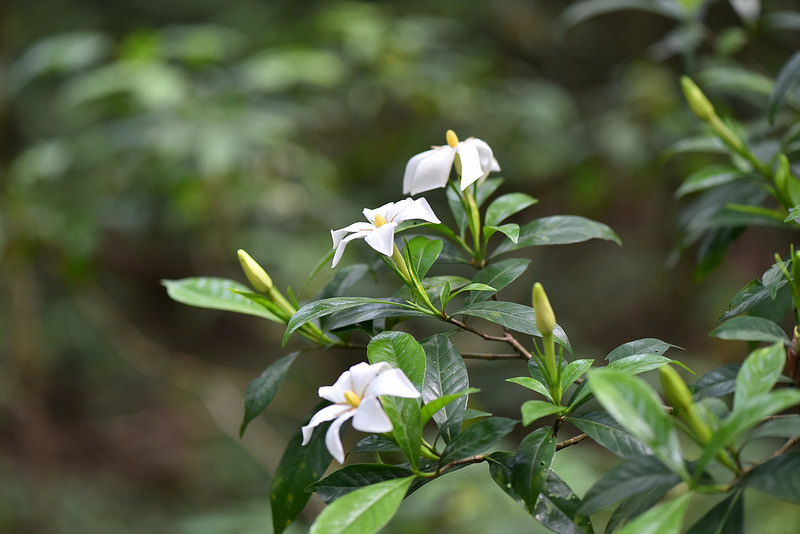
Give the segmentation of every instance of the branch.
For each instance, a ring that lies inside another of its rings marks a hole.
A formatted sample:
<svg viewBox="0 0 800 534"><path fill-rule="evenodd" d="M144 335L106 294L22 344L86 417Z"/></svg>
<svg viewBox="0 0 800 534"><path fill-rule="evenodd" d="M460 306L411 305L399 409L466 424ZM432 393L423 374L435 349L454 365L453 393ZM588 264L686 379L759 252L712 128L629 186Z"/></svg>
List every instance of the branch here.
<svg viewBox="0 0 800 534"><path fill-rule="evenodd" d="M508 330L504 330L504 336L496 336L488 334L452 317L447 317L446 321L458 327L463 330L468 331L481 337L486 340L507 343L521 356L527 359L531 359L532 355Z"/></svg>
<svg viewBox="0 0 800 534"><path fill-rule="evenodd" d="M800 437L797 436L790 439L773 454L773 458L783 455L785 453L800 441Z"/></svg>
<svg viewBox="0 0 800 534"><path fill-rule="evenodd" d="M508 360L524 358L521 354L505 354L483 353L461 353L463 358L471 359L494 360Z"/></svg>
<svg viewBox="0 0 800 534"><path fill-rule="evenodd" d="M440 467L437 471L433 473L431 479L439 476L449 469L461 465L465 465L483 462L487 460L487 455L476 455L470 457L464 458L450 462Z"/></svg>
<svg viewBox="0 0 800 534"><path fill-rule="evenodd" d="M556 451L558 451L581 442L589 436L585 433L581 433L571 438L559 443L557 443L556 447Z"/></svg>

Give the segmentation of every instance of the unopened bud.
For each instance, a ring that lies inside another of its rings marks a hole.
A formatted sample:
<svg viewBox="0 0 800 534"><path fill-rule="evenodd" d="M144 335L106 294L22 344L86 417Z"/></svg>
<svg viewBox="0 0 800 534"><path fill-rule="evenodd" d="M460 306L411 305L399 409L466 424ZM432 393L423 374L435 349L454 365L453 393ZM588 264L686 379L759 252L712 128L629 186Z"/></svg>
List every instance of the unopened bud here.
<svg viewBox="0 0 800 534"><path fill-rule="evenodd" d="M692 79L685 75L681 77L681 86L685 97L692 110L701 120L710 121L715 115L714 107L711 103Z"/></svg>
<svg viewBox="0 0 800 534"><path fill-rule="evenodd" d="M253 288L262 293L268 293L273 287L273 283L270 277L260 265L243 249L239 249L237 253L239 261L246 276Z"/></svg>
<svg viewBox="0 0 800 534"><path fill-rule="evenodd" d="M538 282L534 284L532 292L532 301L535 313L535 319L537 328L543 336L552 334L556 324L556 319L548 298L541 283Z"/></svg>
<svg viewBox="0 0 800 534"><path fill-rule="evenodd" d="M680 412L686 413L690 411L693 405L692 395L686 384L674 368L669 365L663 365L659 371L661 383L668 403Z"/></svg>

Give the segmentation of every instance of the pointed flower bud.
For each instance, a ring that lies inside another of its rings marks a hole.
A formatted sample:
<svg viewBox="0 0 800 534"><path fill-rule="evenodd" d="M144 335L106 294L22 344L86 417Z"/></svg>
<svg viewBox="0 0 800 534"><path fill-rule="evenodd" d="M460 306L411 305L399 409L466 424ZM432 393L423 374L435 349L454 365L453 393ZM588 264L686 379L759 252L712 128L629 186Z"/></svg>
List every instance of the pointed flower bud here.
<svg viewBox="0 0 800 534"><path fill-rule="evenodd" d="M270 277L260 265L243 249L239 249L237 253L239 261L246 276L253 288L262 293L268 293L273 287L273 283Z"/></svg>
<svg viewBox="0 0 800 534"><path fill-rule="evenodd" d="M537 328L543 336L552 334L556 324L556 319L548 298L541 283L538 282L534 284L532 292L532 300L535 313L535 319Z"/></svg>
<svg viewBox="0 0 800 534"><path fill-rule="evenodd" d="M682 378L672 366L668 365L663 365L659 371L661 384L667 400L669 404L679 411L685 413L690 411L693 404L692 395Z"/></svg>
<svg viewBox="0 0 800 534"><path fill-rule="evenodd" d="M716 114L713 106L711 103L692 79L685 75L681 77L681 85L685 98L693 111L702 121L710 121Z"/></svg>

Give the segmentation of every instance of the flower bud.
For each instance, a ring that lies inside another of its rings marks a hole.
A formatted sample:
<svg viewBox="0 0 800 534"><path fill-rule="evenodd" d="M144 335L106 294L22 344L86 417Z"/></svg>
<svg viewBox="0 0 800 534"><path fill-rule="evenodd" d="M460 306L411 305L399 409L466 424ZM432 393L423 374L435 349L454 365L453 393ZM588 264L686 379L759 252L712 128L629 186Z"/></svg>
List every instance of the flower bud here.
<svg viewBox="0 0 800 534"><path fill-rule="evenodd" d="M532 301L535 313L535 319L537 328L543 336L552 334L556 324L556 321L552 307L541 283L538 282L534 284L532 292Z"/></svg>
<svg viewBox="0 0 800 534"><path fill-rule="evenodd" d="M690 411L693 405L692 395L682 378L672 366L668 365L663 365L659 371L661 383L666 397L669 404L682 413L686 413Z"/></svg>
<svg viewBox="0 0 800 534"><path fill-rule="evenodd" d="M709 121L715 116L715 111L711 103L692 79L685 75L681 77L681 84L684 95L693 112L702 120Z"/></svg>
<svg viewBox="0 0 800 534"><path fill-rule="evenodd" d="M262 293L268 293L273 287L273 283L270 277L258 263L243 249L239 249L237 253L239 261L246 276L253 288Z"/></svg>

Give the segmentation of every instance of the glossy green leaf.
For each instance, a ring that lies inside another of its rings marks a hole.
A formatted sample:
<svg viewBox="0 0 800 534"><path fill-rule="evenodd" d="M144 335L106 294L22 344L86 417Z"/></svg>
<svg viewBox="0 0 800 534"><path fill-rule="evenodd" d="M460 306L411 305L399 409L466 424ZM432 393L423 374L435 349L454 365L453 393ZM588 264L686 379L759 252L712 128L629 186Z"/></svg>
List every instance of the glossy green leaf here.
<svg viewBox="0 0 800 534"><path fill-rule="evenodd" d="M401 450L397 444L391 440L383 436L375 434L371 434L364 437L353 446L347 454L361 453L388 452L401 452Z"/></svg>
<svg viewBox="0 0 800 534"><path fill-rule="evenodd" d="M741 364L727 364L710 371L702 376L690 386L696 400L708 397L718 398L731 393L736 389L736 380Z"/></svg>
<svg viewBox="0 0 800 534"><path fill-rule="evenodd" d="M732 495L717 504L713 507L702 517L693 524L687 532L687 534L743 534L745 522L744 518L743 495L741 491L735 491Z"/></svg>
<svg viewBox="0 0 800 534"><path fill-rule="evenodd" d="M207 277L196 277L177 280L162 280L161 283L166 287L168 295L175 301L191 306L235 312L262 317L280 323L284 322L272 312L231 290L235 289L245 292L251 292L250 288L237 282L223 278Z"/></svg>
<svg viewBox="0 0 800 534"><path fill-rule="evenodd" d="M422 441L422 426L419 399L395 397L383 397L382 402L383 407L393 426L392 436L409 461L412 467L416 469L418 463Z"/></svg>
<svg viewBox="0 0 800 534"><path fill-rule="evenodd" d="M515 223L510 223L502 225L488 225L484 226L484 234L487 239L497 232L501 233L507 237L511 242L515 244L518 242L520 231L519 225Z"/></svg>
<svg viewBox="0 0 800 534"><path fill-rule="evenodd" d="M635 355L646 354L650 354L663 355L669 348L680 348L675 345L653 338L645 338L626 343L618 347L606 356L607 361L612 362Z"/></svg>
<svg viewBox="0 0 800 534"><path fill-rule="evenodd" d="M291 365L299 354L299 352L294 352L279 359L273 363L257 378L250 382L246 391L244 399L244 416L241 424L239 433L240 437L243 435L248 424L265 409L274 397L288 372Z"/></svg>
<svg viewBox="0 0 800 534"><path fill-rule="evenodd" d="M432 239L422 236L417 236L407 242L407 253L411 260L409 268L413 269L416 273L420 280L423 279L442 251L443 245L441 239Z"/></svg>
<svg viewBox="0 0 800 534"><path fill-rule="evenodd" d="M528 388L539 393L552 402L552 397L546 385L534 378L530 377L516 377L507 379L506 381Z"/></svg>
<svg viewBox="0 0 800 534"><path fill-rule="evenodd" d="M754 351L746 358L739 370L736 380L736 393L734 399L734 410L747 405L754 398L767 394L775 385L780 377L786 361L786 353L780 341L771 346L762 348Z"/></svg>
<svg viewBox="0 0 800 534"><path fill-rule="evenodd" d="M602 239L621 244L619 237L607 225L578 216L552 216L535 220L521 227L519 240L516 244L506 241L500 244L492 254L493 257L503 253L527 247L534 246L568 244L583 242L592 239Z"/></svg>
<svg viewBox="0 0 800 534"><path fill-rule="evenodd" d="M686 512L691 493L686 493L674 499L661 504L642 514L619 530L617 534L680 534L683 521Z"/></svg>
<svg viewBox="0 0 800 534"><path fill-rule="evenodd" d="M535 509L536 503L545 484L555 452L556 442L551 428L539 428L526 436L520 444L515 455L511 475L511 482L515 493L521 497L527 509L532 513Z"/></svg>
<svg viewBox="0 0 800 534"><path fill-rule="evenodd" d="M319 480L330 463L331 457L325 445L325 434L329 423L324 423L315 429L310 440L305 446L301 445L302 441L302 434L299 427L287 445L275 473L272 483L270 499L274 532L280 534L295 520L302 511L312 494L306 491L307 486Z"/></svg>
<svg viewBox="0 0 800 534"><path fill-rule="evenodd" d="M584 498L579 512L584 515L590 515L617 502L655 488L663 486L672 487L680 482L680 478L655 457L651 456L632 458L619 464L609 471L588 490Z"/></svg>
<svg viewBox="0 0 800 534"><path fill-rule="evenodd" d="M527 268L532 260L519 258L510 258L491 264L477 273L471 282L476 283L482 283L492 287L499 291L505 287L521 275ZM471 293L468 299L468 304L487 300L492 294L485 292Z"/></svg>
<svg viewBox="0 0 800 534"><path fill-rule="evenodd" d="M683 475L685 471L682 454L676 430L659 397L644 381L618 371L600 370L590 370L588 374L590 386L601 405L629 432L649 447L658 458L677 473Z"/></svg>
<svg viewBox="0 0 800 534"><path fill-rule="evenodd" d="M402 306L404 299L390 298L392 299L386 299L382 302L361 304L343 309L336 310L320 318L320 327L325 331L331 331L350 326L377 319L394 318L405 318L413 316L423 316L425 314L415 310L411 310Z"/></svg>
<svg viewBox="0 0 800 534"><path fill-rule="evenodd" d="M800 452L789 452L769 460L749 471L742 479L741 484L746 487L769 493L780 499L795 502L800 502Z"/></svg>
<svg viewBox="0 0 800 534"><path fill-rule="evenodd" d="M485 226L497 226L509 217L523 210L532 205L536 204L538 200L531 196L523 193L510 193L501 196L494 200L487 208L485 218Z"/></svg>
<svg viewBox="0 0 800 534"><path fill-rule="evenodd" d="M773 288L769 288L765 286L758 280L753 280L743 288L734 296L729 305L728 310L717 319L717 323L721 323L731 318L746 312L763 302L772 298ZM777 290L785 284L785 280L776 283Z"/></svg>
<svg viewBox="0 0 800 534"><path fill-rule="evenodd" d="M592 534L593 530L589 518L578 513L582 501L572 490L554 471L550 469L540 496L536 503L533 513L534 518L550 530L559 534Z"/></svg>
<svg viewBox="0 0 800 534"><path fill-rule="evenodd" d="M376 532L386 525L396 512L415 477L404 477L385 481L358 489L347 494L335 501L323 510L311 527L309 534L370 534Z"/></svg>
<svg viewBox="0 0 800 534"><path fill-rule="evenodd" d="M610 415L603 411L596 411L576 416L569 416L566 420L574 425L602 447L621 457L630 458L652 455L652 450L638 439L630 434Z"/></svg>
<svg viewBox="0 0 800 534"><path fill-rule="evenodd" d="M537 400L529 400L522 404L521 411L523 425L526 426L543 417L561 412L563 408L550 402Z"/></svg>
<svg viewBox="0 0 800 534"><path fill-rule="evenodd" d="M689 175L675 192L675 197L680 198L688 194L708 189L727 183L744 178L749 176L749 173L743 172L735 168L728 166L709 166L696 171Z"/></svg>
<svg viewBox="0 0 800 534"><path fill-rule="evenodd" d="M780 326L770 320L761 317L747 316L743 316L730 319L713 330L710 334L713 337L729 340L754 341L767 342L773 343L778 342L784 343L788 345L790 341Z"/></svg>
<svg viewBox="0 0 800 534"><path fill-rule="evenodd" d="M657 369L666 364L675 362L667 357L655 354L638 354L621 359L609 363L604 369L611 371L620 372L629 375L635 375L652 370Z"/></svg>
<svg viewBox="0 0 800 534"><path fill-rule="evenodd" d="M384 481L412 476L412 472L405 468L397 466L378 463L371 463L367 464L352 464L345 466L326 477L308 486L307 490L316 492L320 499L327 504L355 490Z"/></svg>
<svg viewBox="0 0 800 534"><path fill-rule="evenodd" d="M421 421L423 426L430 420L433 415L450 403L463 396L481 391L476 388L468 388L467 390L437 398L426 404L422 407L421 414Z"/></svg>
<svg viewBox="0 0 800 534"><path fill-rule="evenodd" d="M362 279L369 271L369 265L359 263L345 266L338 269L331 280L325 286L317 297L319 299L343 296L344 292Z"/></svg>
<svg viewBox="0 0 800 534"><path fill-rule="evenodd" d="M526 505L521 496L517 494L512 485L511 478L512 471L515 455L513 452L501 451L497 451L488 455L488 461L490 476L500 488L516 502L526 509Z"/></svg>
<svg viewBox="0 0 800 534"><path fill-rule="evenodd" d="M438 334L422 343L426 356L426 372L422 392L422 398L425 403L430 403L436 399L447 395L460 393L469 389L469 382L466 366L461 355L445 334ZM466 409L467 397L465 396L448 404L433 414L433 418L439 427L445 440L448 441L457 433L460 426L461 417Z"/></svg>
<svg viewBox="0 0 800 534"><path fill-rule="evenodd" d="M561 372L561 385L562 389L566 389L568 387L591 367L594 362L594 359L579 359L569 363Z"/></svg>
<svg viewBox="0 0 800 534"><path fill-rule="evenodd" d="M408 333L397 331L385 331L372 338L367 347L367 355L369 363L387 362L392 366L402 370L418 390L422 391L426 370L426 357L423 347Z"/></svg>
<svg viewBox="0 0 800 534"><path fill-rule="evenodd" d="M519 421L501 417L489 417L473 424L454 437L446 447L441 456L440 465L483 452L511 432Z"/></svg>
<svg viewBox="0 0 800 534"><path fill-rule="evenodd" d="M775 85L770 101L769 110L769 117L770 123L774 123L774 118L778 110L783 103L788 93L800 78L800 52L796 52L784 65L776 78Z"/></svg>

